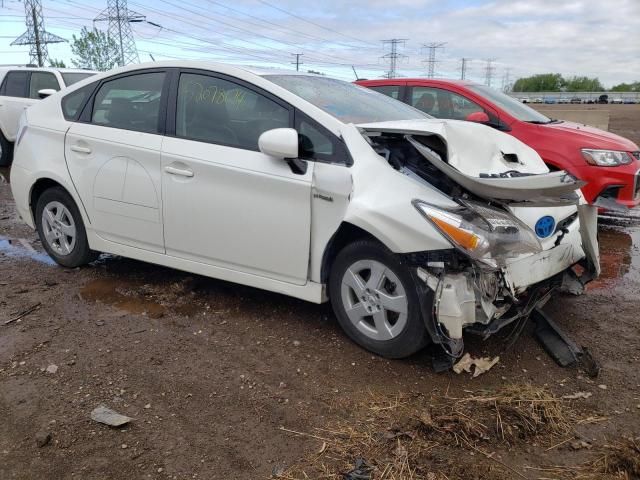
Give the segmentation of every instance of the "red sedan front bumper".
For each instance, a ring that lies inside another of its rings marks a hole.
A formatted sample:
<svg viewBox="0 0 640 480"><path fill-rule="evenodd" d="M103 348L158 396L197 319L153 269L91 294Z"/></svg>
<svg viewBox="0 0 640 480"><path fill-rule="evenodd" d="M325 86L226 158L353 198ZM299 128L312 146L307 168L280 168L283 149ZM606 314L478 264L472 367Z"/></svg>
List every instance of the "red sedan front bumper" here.
<svg viewBox="0 0 640 480"><path fill-rule="evenodd" d="M577 177L589 183L582 188L583 194L588 202L593 203L601 196L614 199L618 203L629 208L632 208L640 205L640 161L634 160L631 164L612 167L603 167L587 165L577 167L573 173Z"/></svg>

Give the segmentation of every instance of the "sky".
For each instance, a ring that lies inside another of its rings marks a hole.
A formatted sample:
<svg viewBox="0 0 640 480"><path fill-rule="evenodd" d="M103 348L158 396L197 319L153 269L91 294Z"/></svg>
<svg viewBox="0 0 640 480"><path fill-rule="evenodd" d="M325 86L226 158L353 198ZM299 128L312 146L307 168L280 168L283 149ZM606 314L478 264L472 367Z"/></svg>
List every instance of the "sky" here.
<svg viewBox="0 0 640 480"><path fill-rule="evenodd" d="M407 39L399 45L398 76L413 77L426 75L428 51L422 45L443 42L443 48L437 49L435 71L437 77L460 78L460 58L468 58L467 78L485 84L487 59L493 59L491 84L498 88L520 77L538 73L558 72L566 76L581 75L600 78L605 86L640 80L640 0L325 0L310 2L294 0L128 0L128 9L146 16L147 22L131 24L141 61L172 59L210 60L264 67L293 68L294 53L303 53L301 69L318 71L347 80L355 80L354 68L360 78L379 78L389 70L389 61L383 57L390 49L382 40ZM84 26L91 28L95 17L106 8L107 0L42 0L46 31L69 40ZM28 46L9 46L13 40L25 31L23 3L17 0L0 0L0 64L23 64L28 62ZM48 45L50 58L62 59L70 67L72 56L69 43ZM107 23L96 23L97 27L107 29Z"/></svg>

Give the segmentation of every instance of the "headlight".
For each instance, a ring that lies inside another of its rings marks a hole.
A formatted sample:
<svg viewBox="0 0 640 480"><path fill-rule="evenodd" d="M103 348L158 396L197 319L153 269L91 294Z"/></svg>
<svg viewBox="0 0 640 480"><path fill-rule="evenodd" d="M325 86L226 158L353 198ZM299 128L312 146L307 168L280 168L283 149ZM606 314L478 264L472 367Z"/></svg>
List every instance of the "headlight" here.
<svg viewBox="0 0 640 480"><path fill-rule="evenodd" d="M616 166L628 164L632 162L632 158L628 153L623 151L607 150L583 149L581 151L584 158L590 165L599 166Z"/></svg>
<svg viewBox="0 0 640 480"><path fill-rule="evenodd" d="M413 204L426 219L456 247L474 259L493 267L503 267L507 258L513 258L523 254L532 254L542 252L542 247L534 232L526 225L509 213L499 209L471 202L465 202L464 206L448 209L434 206L418 200L414 200Z"/></svg>

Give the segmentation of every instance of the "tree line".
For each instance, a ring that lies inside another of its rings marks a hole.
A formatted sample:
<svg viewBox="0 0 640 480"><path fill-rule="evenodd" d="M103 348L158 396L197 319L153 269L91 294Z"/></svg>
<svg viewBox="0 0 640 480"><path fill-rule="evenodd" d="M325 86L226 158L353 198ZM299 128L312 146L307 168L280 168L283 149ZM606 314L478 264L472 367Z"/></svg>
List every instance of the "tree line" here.
<svg viewBox="0 0 640 480"><path fill-rule="evenodd" d="M565 78L560 73L548 73L530 76L517 79L512 88L513 92L559 92L563 91L578 92L585 92L606 91L605 87L601 83L598 78L591 78L584 76L574 76ZM640 82L634 82L632 83L623 83L613 86L609 91L622 92L640 92Z"/></svg>

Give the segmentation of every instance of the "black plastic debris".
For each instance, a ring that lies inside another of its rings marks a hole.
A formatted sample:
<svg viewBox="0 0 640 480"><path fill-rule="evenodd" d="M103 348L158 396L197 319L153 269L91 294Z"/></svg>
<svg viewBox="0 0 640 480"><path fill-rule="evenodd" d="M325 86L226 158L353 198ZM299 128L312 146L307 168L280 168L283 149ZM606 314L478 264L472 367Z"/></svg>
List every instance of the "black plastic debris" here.
<svg viewBox="0 0 640 480"><path fill-rule="evenodd" d="M343 474L344 480L371 480L371 473L372 467L369 466L364 459L359 457L355 461L355 468L348 472Z"/></svg>
<svg viewBox="0 0 640 480"><path fill-rule="evenodd" d="M600 367L587 349L580 347L564 333L556 323L541 311L536 308L531 314L531 318L536 322L535 336L544 349L554 360L559 366L564 367L578 366L582 367L589 377L594 378L598 376Z"/></svg>

